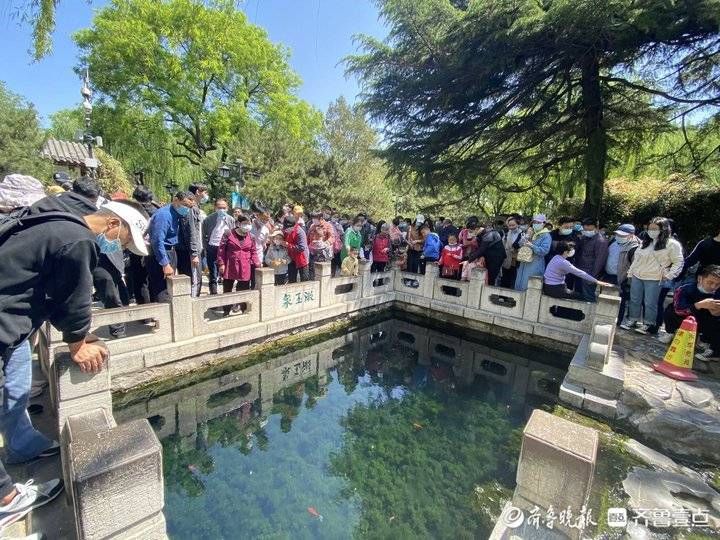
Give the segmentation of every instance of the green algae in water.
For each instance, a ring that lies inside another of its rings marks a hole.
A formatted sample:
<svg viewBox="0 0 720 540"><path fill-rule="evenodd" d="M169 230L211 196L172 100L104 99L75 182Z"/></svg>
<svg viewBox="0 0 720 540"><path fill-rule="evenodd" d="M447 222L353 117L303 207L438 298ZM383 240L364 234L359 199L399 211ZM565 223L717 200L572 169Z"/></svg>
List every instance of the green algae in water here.
<svg viewBox="0 0 720 540"><path fill-rule="evenodd" d="M165 512L170 538L487 538L505 501L511 496L522 428L532 409L550 400L539 381L555 381L564 374L561 368L525 361L503 375L496 365L490 375L482 374L482 362L475 362L471 341L451 341L458 357L451 361L433 356L433 349L399 341L392 321L354 336L353 346L335 347L308 355L302 351L259 368L249 368L232 375L235 387L227 388L221 379L199 383L197 393L190 388L162 397L155 410L149 401L149 412L163 444L166 499ZM537 358L537 353L517 350L516 354ZM416 328L419 338L428 331Z"/></svg>

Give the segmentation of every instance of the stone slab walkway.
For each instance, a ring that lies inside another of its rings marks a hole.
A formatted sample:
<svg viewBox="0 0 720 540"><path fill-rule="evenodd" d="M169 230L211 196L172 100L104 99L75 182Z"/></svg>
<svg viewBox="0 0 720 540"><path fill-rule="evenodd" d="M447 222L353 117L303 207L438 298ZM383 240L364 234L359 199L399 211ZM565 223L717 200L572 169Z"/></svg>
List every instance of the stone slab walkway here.
<svg viewBox="0 0 720 540"><path fill-rule="evenodd" d="M22 538L32 533L43 532L45 540L72 540L76 538L72 509L67 503L66 492L50 503L32 512L24 519L8 527L0 533L0 538ZM27 464L11 465L6 467L15 482L22 483L32 478L38 483L62 476L60 455ZM57 420L52 412L47 386L42 395L30 401L44 406L43 414L30 417L35 426L49 437L57 439ZM38 362L34 362L34 379L45 378L39 372ZM0 450L4 455L2 438L0 435Z"/></svg>
<svg viewBox="0 0 720 540"><path fill-rule="evenodd" d="M626 423L651 445L662 449L676 457L698 463L716 465L720 464L720 378L717 374L720 369L720 362L700 366L704 371L707 366L707 373L699 373L699 381L691 383L673 380L653 370L651 364L661 361L668 346L656 338L620 330L617 334L616 344L623 348L625 353L625 383L622 395L618 402L618 421Z"/></svg>

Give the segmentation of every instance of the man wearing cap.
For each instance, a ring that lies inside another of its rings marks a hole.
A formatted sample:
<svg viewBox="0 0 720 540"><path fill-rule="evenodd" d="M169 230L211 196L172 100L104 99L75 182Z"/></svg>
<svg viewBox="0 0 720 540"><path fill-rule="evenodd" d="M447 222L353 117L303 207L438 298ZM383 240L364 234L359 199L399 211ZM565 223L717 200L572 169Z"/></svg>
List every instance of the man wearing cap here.
<svg viewBox="0 0 720 540"><path fill-rule="evenodd" d="M634 235L635 229L633 225L629 224L622 224L614 232L614 237L610 241L608 245L608 255L605 267L605 281L618 285L618 278L617 280L619 258L621 249L626 244L629 237Z"/></svg>
<svg viewBox="0 0 720 540"><path fill-rule="evenodd" d="M124 254L121 250L113 253L101 254L97 265L93 270L93 285L98 296L105 308L116 308L128 303L129 292L123 278L125 267ZM42 199L33 205L33 210L40 212L58 211L70 213L80 217L95 213L98 207L96 206L101 194L101 188L96 181L88 177L81 177L73 182L72 191L59 194L58 196ZM110 335L114 338L120 338L125 337L125 323L117 323L109 326Z"/></svg>
<svg viewBox="0 0 720 540"><path fill-rule="evenodd" d="M5 433L23 442L14 448L12 439L4 443L14 451L10 458L26 460L40 457L51 448L34 447L34 456L29 453L35 431L24 412L23 402L29 393L31 380L31 360L29 347L23 347L30 335L48 321L62 332L63 341L68 344L71 359L85 372L100 372L107 357L107 348L90 334L93 272L100 253L108 254L127 248L140 255L148 255L143 236L148 221L137 209L125 203L111 202L94 213L81 218L71 214L38 217L46 213L31 207L29 215L0 240L0 260L11 262L2 266L0 273L0 352L4 368L0 375L0 386L4 405L0 422ZM63 490L59 479L37 484L15 484L0 463L0 526L10 523L30 510L50 501ZM23 414L12 414L19 409Z"/></svg>

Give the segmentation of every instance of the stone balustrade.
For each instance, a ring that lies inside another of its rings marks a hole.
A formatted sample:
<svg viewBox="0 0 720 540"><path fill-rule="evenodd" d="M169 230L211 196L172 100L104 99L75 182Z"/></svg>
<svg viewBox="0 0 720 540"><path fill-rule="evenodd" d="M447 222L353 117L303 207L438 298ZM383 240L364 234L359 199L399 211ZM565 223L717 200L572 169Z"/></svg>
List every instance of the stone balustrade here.
<svg viewBox="0 0 720 540"><path fill-rule="evenodd" d="M541 278L531 277L527 291L517 291L486 285L485 270L475 269L468 283L439 277L437 264L429 264L424 276L397 270L370 274L370 265L362 262L358 277L331 277L330 263L316 263L316 280L275 287L273 269L255 269L256 290L191 298L189 277L176 275L168 278L169 303L100 310L93 314L92 330L114 323L144 321L141 332L108 342L111 358L108 369L98 374L82 374L70 359L57 331L48 325L42 330L39 358L51 382L51 397L57 409L64 471L75 513L79 538L162 538L165 533L162 511L162 457L157 438L145 419L129 425L117 426L113 417L111 391L158 378L157 369L193 360L195 369L205 360L217 361L237 355L241 348L273 337L375 308L393 307L493 332L527 341L534 338L555 340L561 348L576 345L583 361L577 369L596 378L605 376L612 358L613 322L619 300L612 289L603 292L597 304L543 297ZM474 357L479 370L489 362L505 362L495 354L491 360L481 348L471 350L446 336L429 334L419 337L439 356L456 349ZM514 376L513 359L509 357L496 376ZM581 393L580 408L586 399L587 389L572 384L565 389ZM316 372L323 352L319 351L310 367ZM141 486L141 493L130 493L130 485ZM238 306L225 317L221 308ZM523 376L523 386L539 384ZM137 508L127 509L127 501L136 501ZM196 418L200 409L193 405Z"/></svg>

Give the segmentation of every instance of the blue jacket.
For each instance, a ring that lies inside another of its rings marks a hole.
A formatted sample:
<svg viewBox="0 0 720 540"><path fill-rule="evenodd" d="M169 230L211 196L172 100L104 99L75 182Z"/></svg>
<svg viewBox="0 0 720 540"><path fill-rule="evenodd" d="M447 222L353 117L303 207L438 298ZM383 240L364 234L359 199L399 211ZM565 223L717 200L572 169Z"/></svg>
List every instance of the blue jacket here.
<svg viewBox="0 0 720 540"><path fill-rule="evenodd" d="M430 259L439 260L442 248L442 243L437 233L431 232L426 238L423 247L423 254L426 259Z"/></svg>
<svg viewBox="0 0 720 540"><path fill-rule="evenodd" d="M174 208L172 204L168 204L157 210L154 214L149 225L149 233L153 254L158 264L162 266L170 263L169 258L165 249L177 246L180 242L181 217Z"/></svg>

